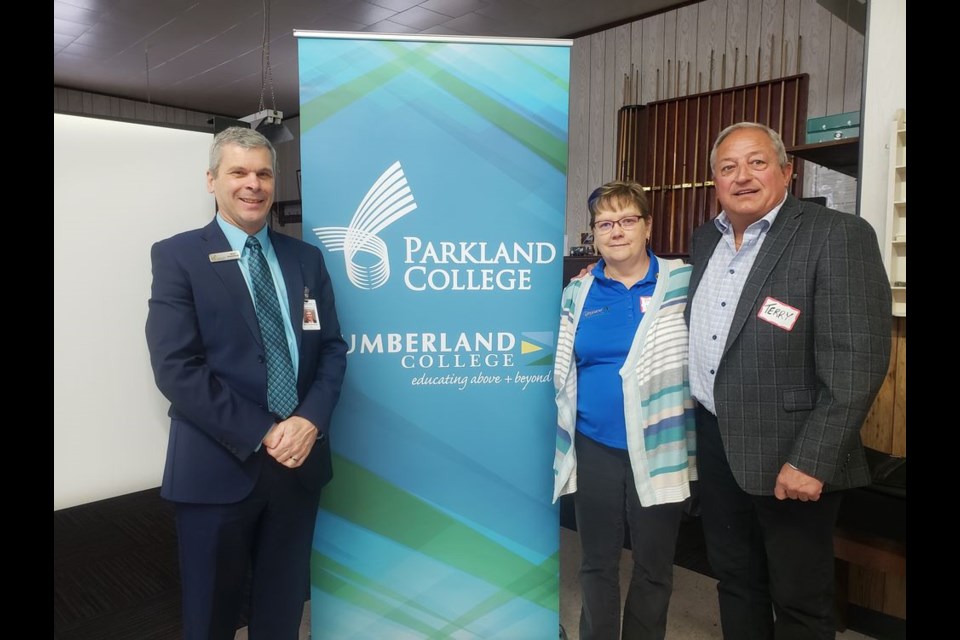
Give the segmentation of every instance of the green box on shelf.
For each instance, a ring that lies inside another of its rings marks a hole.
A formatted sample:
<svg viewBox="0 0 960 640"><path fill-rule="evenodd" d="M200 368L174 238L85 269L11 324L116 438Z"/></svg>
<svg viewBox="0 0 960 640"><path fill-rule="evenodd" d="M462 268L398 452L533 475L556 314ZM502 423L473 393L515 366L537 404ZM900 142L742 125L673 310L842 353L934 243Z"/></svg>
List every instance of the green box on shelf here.
<svg viewBox="0 0 960 640"><path fill-rule="evenodd" d="M813 118L809 118L807 122L807 132L809 133L855 127L859 127L860 123L860 111L854 111Z"/></svg>
<svg viewBox="0 0 960 640"><path fill-rule="evenodd" d="M808 144L833 141L838 140L859 137L860 127L845 128L823 131L811 132L807 132L806 137L806 143Z"/></svg>

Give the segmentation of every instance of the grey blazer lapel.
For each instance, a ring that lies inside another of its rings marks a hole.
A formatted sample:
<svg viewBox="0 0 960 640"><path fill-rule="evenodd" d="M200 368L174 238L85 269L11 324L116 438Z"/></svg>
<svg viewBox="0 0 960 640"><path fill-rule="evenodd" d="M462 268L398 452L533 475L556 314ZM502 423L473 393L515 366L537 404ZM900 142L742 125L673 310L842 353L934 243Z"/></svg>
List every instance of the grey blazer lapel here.
<svg viewBox="0 0 960 640"><path fill-rule="evenodd" d="M752 313L763 286L782 257L800 226L802 211L799 201L789 194L786 201L778 214L761 247L760 251L744 286L730 329L722 358L739 335L748 318Z"/></svg>

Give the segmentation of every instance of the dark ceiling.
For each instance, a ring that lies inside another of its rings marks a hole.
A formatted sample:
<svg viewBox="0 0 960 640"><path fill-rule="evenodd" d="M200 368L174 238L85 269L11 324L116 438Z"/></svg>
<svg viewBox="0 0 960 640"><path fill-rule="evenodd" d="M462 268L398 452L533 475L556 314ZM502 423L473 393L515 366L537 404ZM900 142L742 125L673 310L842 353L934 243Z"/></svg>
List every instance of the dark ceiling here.
<svg viewBox="0 0 960 640"><path fill-rule="evenodd" d="M296 43L292 30L339 31L551 38L567 37L683 4L675 0L54 0L54 85L240 118L258 110L262 81L262 57L266 15L269 19L269 55L277 108L288 117L299 112ZM268 88L265 107L272 107Z"/></svg>

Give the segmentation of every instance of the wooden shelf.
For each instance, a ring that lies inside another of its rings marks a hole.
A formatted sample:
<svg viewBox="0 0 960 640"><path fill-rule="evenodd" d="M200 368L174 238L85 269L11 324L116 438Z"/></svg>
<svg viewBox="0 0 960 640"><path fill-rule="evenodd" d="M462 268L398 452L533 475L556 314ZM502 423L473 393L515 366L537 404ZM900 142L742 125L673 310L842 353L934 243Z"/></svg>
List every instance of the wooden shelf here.
<svg viewBox="0 0 960 640"><path fill-rule="evenodd" d="M858 178L859 144L859 137L818 143L800 145L786 148L786 152L798 158L812 162L855 178Z"/></svg>
<svg viewBox="0 0 960 640"><path fill-rule="evenodd" d="M893 122L889 148L890 158L886 234L887 246L885 257L885 265L891 281L893 298L893 316L906 317L906 132L905 110L900 109Z"/></svg>

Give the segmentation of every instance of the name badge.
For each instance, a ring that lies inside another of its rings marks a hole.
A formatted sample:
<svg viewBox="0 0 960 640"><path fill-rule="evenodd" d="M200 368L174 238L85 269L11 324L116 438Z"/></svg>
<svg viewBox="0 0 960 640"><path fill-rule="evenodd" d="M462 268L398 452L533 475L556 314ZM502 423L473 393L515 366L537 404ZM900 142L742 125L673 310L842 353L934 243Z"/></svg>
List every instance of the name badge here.
<svg viewBox="0 0 960 640"><path fill-rule="evenodd" d="M641 296L639 300L640 300L640 309L642 313L646 313L651 300L653 296Z"/></svg>
<svg viewBox="0 0 960 640"><path fill-rule="evenodd" d="M210 263L215 263L224 261L239 260L241 256L239 251L232 250L226 252L212 253L208 255Z"/></svg>
<svg viewBox="0 0 960 640"><path fill-rule="evenodd" d="M305 299L304 302L302 326L303 330L310 330L317 331L321 329L317 307L316 300L312 299Z"/></svg>
<svg viewBox="0 0 960 640"><path fill-rule="evenodd" d="M757 317L762 320L787 331L791 332L800 314L800 310L788 305L768 296L763 302L759 311Z"/></svg>

